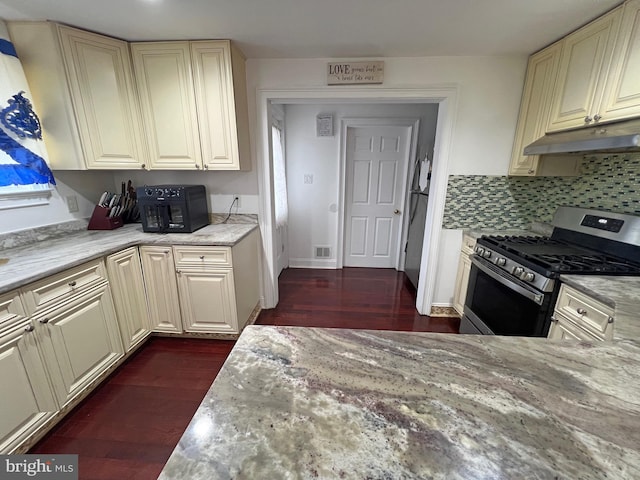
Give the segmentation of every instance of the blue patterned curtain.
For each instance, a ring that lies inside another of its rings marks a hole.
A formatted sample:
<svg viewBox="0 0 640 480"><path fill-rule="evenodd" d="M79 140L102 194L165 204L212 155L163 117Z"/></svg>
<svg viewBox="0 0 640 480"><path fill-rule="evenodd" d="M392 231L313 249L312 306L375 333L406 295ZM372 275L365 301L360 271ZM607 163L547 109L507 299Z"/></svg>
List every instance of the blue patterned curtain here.
<svg viewBox="0 0 640 480"><path fill-rule="evenodd" d="M39 119L33 109L26 79L22 67L15 50L9 38L5 23L0 20L0 187L4 187L41 184L50 184L55 185L55 180L45 160L46 156L46 150L42 141L42 133Z"/></svg>

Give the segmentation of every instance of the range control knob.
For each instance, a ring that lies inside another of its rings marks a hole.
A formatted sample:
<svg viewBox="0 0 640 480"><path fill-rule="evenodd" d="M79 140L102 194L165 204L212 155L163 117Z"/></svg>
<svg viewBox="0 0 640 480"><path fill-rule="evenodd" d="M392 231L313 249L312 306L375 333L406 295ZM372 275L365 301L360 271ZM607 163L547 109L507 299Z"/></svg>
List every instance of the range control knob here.
<svg viewBox="0 0 640 480"><path fill-rule="evenodd" d="M145 192L147 196L152 196L154 192L154 190L150 188L146 188L148 189L145 189Z"/></svg>
<svg viewBox="0 0 640 480"><path fill-rule="evenodd" d="M523 281L530 282L534 282L532 281L536 278L535 277L534 273L530 272L525 272L520 277Z"/></svg>
<svg viewBox="0 0 640 480"><path fill-rule="evenodd" d="M505 266L506 264L506 259L503 257L499 257L495 259L495 264L501 267Z"/></svg>
<svg viewBox="0 0 640 480"><path fill-rule="evenodd" d="M524 268L522 267L514 267L513 271L512 269L512 274L515 276L520 277L524 272Z"/></svg>
<svg viewBox="0 0 640 480"><path fill-rule="evenodd" d="M491 251L487 250L486 250L482 253L482 257L487 259L491 257L492 253Z"/></svg>
<svg viewBox="0 0 640 480"><path fill-rule="evenodd" d="M481 247L477 246L476 245L475 252L475 253L479 255L479 256L483 256L485 249Z"/></svg>

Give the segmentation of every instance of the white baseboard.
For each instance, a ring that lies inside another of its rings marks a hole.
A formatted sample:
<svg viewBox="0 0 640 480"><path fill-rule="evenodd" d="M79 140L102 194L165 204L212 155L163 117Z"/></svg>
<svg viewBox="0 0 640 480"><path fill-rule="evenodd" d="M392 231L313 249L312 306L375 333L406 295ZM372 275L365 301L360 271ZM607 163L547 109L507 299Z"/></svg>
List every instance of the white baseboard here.
<svg viewBox="0 0 640 480"><path fill-rule="evenodd" d="M289 258L289 268L306 268L329 269L337 269L337 261L334 259L322 259L300 258Z"/></svg>

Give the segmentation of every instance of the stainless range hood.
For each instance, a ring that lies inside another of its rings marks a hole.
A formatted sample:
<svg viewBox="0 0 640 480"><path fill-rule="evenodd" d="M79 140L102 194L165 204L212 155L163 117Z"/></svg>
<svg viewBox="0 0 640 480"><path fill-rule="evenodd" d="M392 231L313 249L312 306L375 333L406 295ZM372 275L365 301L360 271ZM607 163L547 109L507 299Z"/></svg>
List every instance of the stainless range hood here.
<svg viewBox="0 0 640 480"><path fill-rule="evenodd" d="M556 154L560 153L573 154L632 152L640 152L640 119L602 125L563 132L547 134L524 148L524 155L533 155Z"/></svg>

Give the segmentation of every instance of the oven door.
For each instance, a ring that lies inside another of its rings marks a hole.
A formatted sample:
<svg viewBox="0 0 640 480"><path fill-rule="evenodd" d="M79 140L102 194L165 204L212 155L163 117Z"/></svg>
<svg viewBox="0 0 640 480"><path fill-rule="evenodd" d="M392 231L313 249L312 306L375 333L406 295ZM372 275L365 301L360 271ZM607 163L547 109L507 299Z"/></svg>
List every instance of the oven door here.
<svg viewBox="0 0 640 480"><path fill-rule="evenodd" d="M469 333L526 336L546 336L549 326L548 316L552 295L541 292L514 277L509 276L493 265L474 255L472 259L472 264L464 310L464 316L461 322L460 333Z"/></svg>

